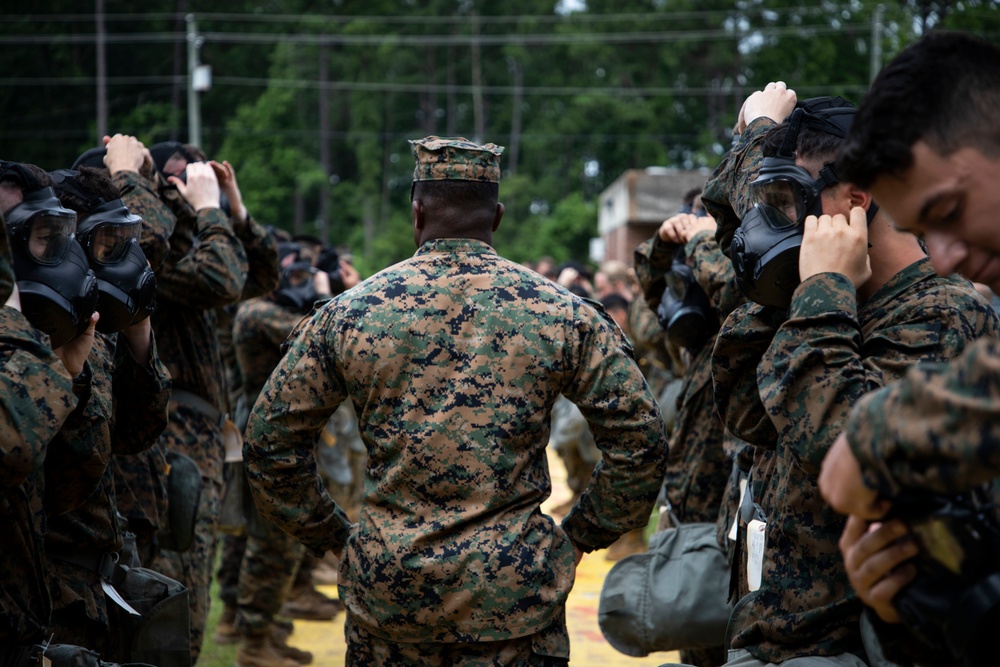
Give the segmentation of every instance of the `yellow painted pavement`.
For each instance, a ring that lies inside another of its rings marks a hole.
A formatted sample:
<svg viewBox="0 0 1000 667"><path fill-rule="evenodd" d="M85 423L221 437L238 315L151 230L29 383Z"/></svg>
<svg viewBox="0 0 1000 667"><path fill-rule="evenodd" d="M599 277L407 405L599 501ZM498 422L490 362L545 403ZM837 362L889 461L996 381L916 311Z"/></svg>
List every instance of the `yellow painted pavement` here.
<svg viewBox="0 0 1000 667"><path fill-rule="evenodd" d="M567 603L567 620L571 641L570 667L653 667L669 662L680 662L676 652L654 654L643 658L633 658L620 653L608 644L601 633L597 619L600 591L605 575L615 563L604 560L604 550L585 555L577 571L576 581ZM343 631L343 614L330 622L296 621L294 632L288 643L314 653L314 667L340 667L344 665L345 645ZM553 481L553 494L542 506L543 512L567 500L570 493L565 484L565 471L557 456L550 454L549 460ZM337 597L336 586L319 587L328 596Z"/></svg>

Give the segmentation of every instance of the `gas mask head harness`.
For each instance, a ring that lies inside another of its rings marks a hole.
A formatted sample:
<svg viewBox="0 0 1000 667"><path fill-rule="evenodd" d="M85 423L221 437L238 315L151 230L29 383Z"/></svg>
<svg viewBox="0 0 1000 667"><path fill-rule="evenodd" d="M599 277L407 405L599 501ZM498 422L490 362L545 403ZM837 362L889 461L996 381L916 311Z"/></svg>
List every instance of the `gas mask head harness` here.
<svg viewBox="0 0 1000 667"><path fill-rule="evenodd" d="M97 329L105 333L117 332L150 316L155 309L156 281L153 273L139 244L142 218L129 212L120 198L107 201L87 190L81 182L79 172L72 170L59 170L51 173L58 192L71 195L83 202L90 213L77 224L77 238L97 279L99 295L97 309L100 314Z"/></svg>
<svg viewBox="0 0 1000 667"><path fill-rule="evenodd" d="M657 308L657 317L670 342L680 347L692 350L700 349L720 328L719 317L708 296L695 277L692 268L687 265L683 247L679 247L671 264L671 269L665 276L666 285Z"/></svg>
<svg viewBox="0 0 1000 667"><path fill-rule="evenodd" d="M761 305L786 308L790 305L792 295L799 282L798 260L805 220L810 215L821 216L823 211L821 196L824 189L838 185L840 179L832 164L824 164L817 179L796 163L796 147L802 130L845 138L857 109L841 98L822 97L803 101L788 118L786 132L776 156L764 158L757 178L750 185L748 196L752 206L733 236L730 253L739 286L744 295ZM878 209L873 201L868 210L869 224Z"/></svg>
<svg viewBox="0 0 1000 667"><path fill-rule="evenodd" d="M179 173L168 173L164 171L172 157L179 156L188 164L203 161L197 156L192 154L183 143L176 141L167 141L152 145L149 149L154 166L161 175L170 188L176 188L166 180L173 174L186 184L186 168ZM228 215L232 214L231 205L225 193L220 193L220 199L219 208Z"/></svg>
<svg viewBox="0 0 1000 667"><path fill-rule="evenodd" d="M33 326L49 335L51 346L56 349L83 333L96 306L98 295L96 278L88 265L86 255L75 237L77 213L61 206L53 188L44 185L26 165L0 161L0 180L14 182L23 192L23 201L3 213L11 248L12 261L21 304L21 311Z"/></svg>

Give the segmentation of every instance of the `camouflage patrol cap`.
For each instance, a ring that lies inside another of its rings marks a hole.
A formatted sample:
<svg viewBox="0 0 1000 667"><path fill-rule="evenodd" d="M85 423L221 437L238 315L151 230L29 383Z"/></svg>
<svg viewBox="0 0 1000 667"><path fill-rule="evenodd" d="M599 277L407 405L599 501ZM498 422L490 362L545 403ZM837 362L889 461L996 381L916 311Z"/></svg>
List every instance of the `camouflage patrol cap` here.
<svg viewBox="0 0 1000 667"><path fill-rule="evenodd" d="M443 138L436 136L429 136L419 140L410 140L411 150L416 162L413 177L413 181L444 180L464 180L499 183L500 177L499 158L505 148L491 143L481 145L474 143L463 137L451 138Z"/></svg>

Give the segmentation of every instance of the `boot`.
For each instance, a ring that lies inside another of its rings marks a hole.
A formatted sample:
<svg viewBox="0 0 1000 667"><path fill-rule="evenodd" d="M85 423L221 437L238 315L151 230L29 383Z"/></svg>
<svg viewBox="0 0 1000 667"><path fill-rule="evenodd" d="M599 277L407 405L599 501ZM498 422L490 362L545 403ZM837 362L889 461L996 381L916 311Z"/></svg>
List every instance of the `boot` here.
<svg viewBox="0 0 1000 667"><path fill-rule="evenodd" d="M281 614L295 619L308 620L329 621L344 609L343 602L328 597L312 586L303 586L290 591L281 609Z"/></svg>
<svg viewBox="0 0 1000 667"><path fill-rule="evenodd" d="M290 658L283 657L272 647L268 634L243 636L236 656L235 667L300 667L299 663Z"/></svg>
<svg viewBox="0 0 1000 667"><path fill-rule="evenodd" d="M290 621L282 619L274 618L271 622L269 629L278 640L287 642L288 637L293 634L294 628L294 624Z"/></svg>
<svg viewBox="0 0 1000 667"><path fill-rule="evenodd" d="M644 528L638 528L624 534L608 548L605 556L605 560L610 561L618 561L628 556L645 552L647 548L645 543Z"/></svg>
<svg viewBox="0 0 1000 667"><path fill-rule="evenodd" d="M299 665L307 665L313 663L313 655L311 652L302 650L287 644L287 635L272 624L269 628L269 638L271 646L278 654L285 658L289 658L293 660Z"/></svg>
<svg viewBox="0 0 1000 667"><path fill-rule="evenodd" d="M240 639L240 635L236 630L235 625L236 607L225 604L223 610L215 629L214 641L218 645L229 645L237 643Z"/></svg>

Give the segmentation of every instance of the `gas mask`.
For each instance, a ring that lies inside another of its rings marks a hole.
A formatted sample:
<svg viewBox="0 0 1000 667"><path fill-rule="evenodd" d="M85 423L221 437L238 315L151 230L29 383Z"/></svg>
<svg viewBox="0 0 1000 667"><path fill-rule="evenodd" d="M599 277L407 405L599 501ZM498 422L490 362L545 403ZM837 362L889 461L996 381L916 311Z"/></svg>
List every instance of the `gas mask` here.
<svg viewBox="0 0 1000 667"><path fill-rule="evenodd" d="M807 170L795 164L794 158L770 157L763 160L758 178L750 185L749 198L753 205L734 234L730 254L740 289L748 298L762 305L787 308L791 301L792 294L800 281L798 262L805 218L811 215L822 216L821 190L838 183L839 179L832 166L825 166L817 179L813 179Z"/></svg>
<svg viewBox="0 0 1000 667"><path fill-rule="evenodd" d="M788 129L776 156L763 159L758 177L749 185L749 200L752 206L733 235L730 253L740 290L752 301L765 306L787 308L799 282L799 254L806 216L823 214L821 194L825 189L836 185L841 181L832 164L825 165L815 180L807 170L795 163L795 151L800 129L805 126L812 130L845 138L856 109L840 98L816 98L805 102L788 118ZM868 211L869 224L879 208L872 202Z"/></svg>
<svg viewBox="0 0 1000 667"><path fill-rule="evenodd" d="M308 261L298 260L281 269L278 288L272 296L273 301L279 305L297 312L308 313L319 296L312 279L317 270Z"/></svg>
<svg viewBox="0 0 1000 667"><path fill-rule="evenodd" d="M719 318L707 294L695 278L692 269L686 263L682 254L673 260L670 272L666 274L666 285L657 310L657 317L670 342L680 347L692 350L700 348L720 329Z"/></svg>
<svg viewBox="0 0 1000 667"><path fill-rule="evenodd" d="M97 279L99 294L97 309L101 315L96 328L103 333L117 332L150 316L155 309L156 281L138 241L141 230L141 218L130 213L121 199L99 205L89 216L79 223L77 235Z"/></svg>
<svg viewBox="0 0 1000 667"><path fill-rule="evenodd" d="M25 193L23 201L6 213L5 220L11 245L12 260L21 302L21 310L33 326L49 335L52 348L60 347L85 331L98 300L97 279L88 266L86 254L75 237L76 213L62 207L52 188L47 187Z"/></svg>

